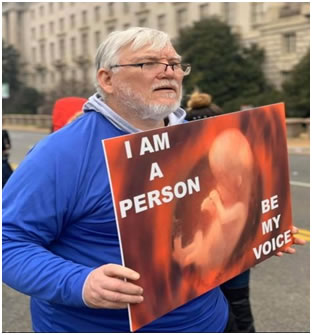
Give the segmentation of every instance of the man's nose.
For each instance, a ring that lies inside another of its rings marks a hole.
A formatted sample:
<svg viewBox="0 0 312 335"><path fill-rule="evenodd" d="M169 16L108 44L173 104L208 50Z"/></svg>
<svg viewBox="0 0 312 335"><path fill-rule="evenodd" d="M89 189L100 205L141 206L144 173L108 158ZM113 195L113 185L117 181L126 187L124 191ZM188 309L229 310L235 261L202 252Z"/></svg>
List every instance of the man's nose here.
<svg viewBox="0 0 312 335"><path fill-rule="evenodd" d="M164 70L159 73L159 76L162 78L170 77L174 77L175 76L175 72L172 67L173 66L167 65L168 66L164 67Z"/></svg>

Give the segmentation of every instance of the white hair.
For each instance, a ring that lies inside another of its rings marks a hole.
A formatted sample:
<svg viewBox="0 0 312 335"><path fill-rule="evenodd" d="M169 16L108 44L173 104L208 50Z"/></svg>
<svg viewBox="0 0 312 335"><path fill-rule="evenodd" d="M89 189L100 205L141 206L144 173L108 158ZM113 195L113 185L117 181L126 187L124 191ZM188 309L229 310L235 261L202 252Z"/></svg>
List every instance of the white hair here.
<svg viewBox="0 0 312 335"><path fill-rule="evenodd" d="M117 65L119 61L120 51L124 46L131 45L131 50L135 51L147 45L150 45L150 49L157 51L163 49L166 45L171 44L170 38L167 33L155 29L144 27L133 27L123 31L115 31L110 33L106 39L100 45L97 50L95 60L96 74L100 68L110 69L110 66ZM105 99L105 94L96 79L95 87L96 87L98 93L102 96L103 100Z"/></svg>

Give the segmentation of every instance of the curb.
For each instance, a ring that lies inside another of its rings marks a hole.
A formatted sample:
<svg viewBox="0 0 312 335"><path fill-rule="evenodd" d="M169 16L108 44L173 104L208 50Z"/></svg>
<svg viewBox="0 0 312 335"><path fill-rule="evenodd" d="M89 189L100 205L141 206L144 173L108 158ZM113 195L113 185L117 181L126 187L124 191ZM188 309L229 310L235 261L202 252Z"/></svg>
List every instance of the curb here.
<svg viewBox="0 0 312 335"><path fill-rule="evenodd" d="M26 126L8 125L2 125L2 129L5 129L9 131L22 131L31 132L44 133L48 134L52 131L50 129L46 128L40 128L32 126Z"/></svg>
<svg viewBox="0 0 312 335"><path fill-rule="evenodd" d="M295 146L288 146L288 153L291 154L302 154L309 155L310 153L310 149L309 147Z"/></svg>

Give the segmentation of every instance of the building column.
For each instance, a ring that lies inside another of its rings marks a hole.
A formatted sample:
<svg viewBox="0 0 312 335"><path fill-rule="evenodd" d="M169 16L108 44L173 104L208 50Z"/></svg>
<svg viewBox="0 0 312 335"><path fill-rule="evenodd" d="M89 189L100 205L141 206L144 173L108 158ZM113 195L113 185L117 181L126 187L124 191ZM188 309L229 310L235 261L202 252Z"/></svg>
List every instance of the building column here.
<svg viewBox="0 0 312 335"><path fill-rule="evenodd" d="M18 24L17 19L17 11L15 10L10 10L8 13L8 31L8 42L13 45L19 50L17 35Z"/></svg>
<svg viewBox="0 0 312 335"><path fill-rule="evenodd" d="M5 13L2 17L2 26L3 38L6 43L9 43L9 35L8 18L8 13Z"/></svg>

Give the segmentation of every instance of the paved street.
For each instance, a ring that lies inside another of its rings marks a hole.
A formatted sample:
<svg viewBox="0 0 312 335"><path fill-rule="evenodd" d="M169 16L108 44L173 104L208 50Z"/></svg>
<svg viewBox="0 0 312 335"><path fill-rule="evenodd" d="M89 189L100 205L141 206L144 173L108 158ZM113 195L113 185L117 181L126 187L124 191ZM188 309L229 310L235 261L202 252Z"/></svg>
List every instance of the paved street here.
<svg viewBox="0 0 312 335"><path fill-rule="evenodd" d="M10 156L10 160L14 165L20 163L27 153L32 147L32 146L46 136L47 136L47 133L32 132L24 131L15 131L9 130L10 137L12 142L12 148Z"/></svg>
<svg viewBox="0 0 312 335"><path fill-rule="evenodd" d="M309 243L303 247L297 247L297 253L294 255L285 255L281 258L277 257L273 257L252 269L251 276L251 300L256 323L256 328L257 332L309 332L310 298L310 255L309 250L310 246ZM309 155L302 155L293 154L289 156L292 200L293 220L295 226L309 231L310 224L309 220L310 216L310 188L308 187L309 181Z"/></svg>
<svg viewBox="0 0 312 335"><path fill-rule="evenodd" d="M256 332L310 332L310 287L309 283L310 263L310 243L303 247L297 247L296 255L285 255L281 257L273 257L253 268L251 274L251 300L256 323ZM299 228L309 231L310 206L309 167L309 154L289 154L292 203L294 224ZM3 304L2 308L3 318L2 324L3 332L31 332L28 308L28 298L3 285ZM9 131L13 142L11 162L18 164L29 148L46 134L25 133Z"/></svg>

